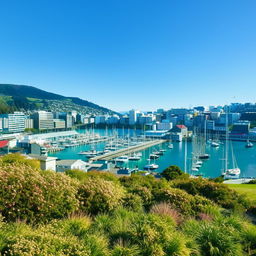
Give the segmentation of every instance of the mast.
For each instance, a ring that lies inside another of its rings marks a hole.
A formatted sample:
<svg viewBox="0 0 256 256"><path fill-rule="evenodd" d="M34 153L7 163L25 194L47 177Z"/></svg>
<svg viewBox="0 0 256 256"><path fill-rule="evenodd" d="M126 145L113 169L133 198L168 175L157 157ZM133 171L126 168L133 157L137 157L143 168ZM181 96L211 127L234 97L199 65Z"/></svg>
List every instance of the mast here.
<svg viewBox="0 0 256 256"><path fill-rule="evenodd" d="M228 111L226 108L226 138L225 153L225 168L224 172L225 174L228 170L228 152L229 140L228 125Z"/></svg>
<svg viewBox="0 0 256 256"><path fill-rule="evenodd" d="M185 153L184 158L184 172L187 173L187 136L185 139L185 148L184 152L185 150L184 155Z"/></svg>

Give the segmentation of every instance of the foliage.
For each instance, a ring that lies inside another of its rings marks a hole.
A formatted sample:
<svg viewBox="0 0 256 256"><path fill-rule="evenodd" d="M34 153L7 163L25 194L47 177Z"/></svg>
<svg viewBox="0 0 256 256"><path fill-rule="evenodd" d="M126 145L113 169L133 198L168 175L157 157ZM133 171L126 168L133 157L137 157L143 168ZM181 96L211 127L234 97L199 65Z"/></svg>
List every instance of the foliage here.
<svg viewBox="0 0 256 256"><path fill-rule="evenodd" d="M161 173L162 177L164 177L167 181L172 180L180 178L185 178L185 179L189 177L189 175L184 173L178 166L172 165L174 166L171 166L167 168Z"/></svg>
<svg viewBox="0 0 256 256"><path fill-rule="evenodd" d="M80 209L85 212L94 215L100 212L106 212L112 210L122 203L122 199L124 196L124 191L122 187L114 182L98 178L92 178L90 177L82 182L79 186L77 196L79 200L80 204Z"/></svg>
<svg viewBox="0 0 256 256"><path fill-rule="evenodd" d="M213 182L205 179L189 179L187 180L177 180L173 182L173 187L181 189L192 195L199 195L207 198L220 205L225 208L230 209L242 211L246 210L250 206L250 202L246 198L246 197L229 188L227 185Z"/></svg>
<svg viewBox="0 0 256 256"><path fill-rule="evenodd" d="M252 179L254 180L250 180L247 184L256 184L256 179Z"/></svg>
<svg viewBox="0 0 256 256"><path fill-rule="evenodd" d="M66 216L76 210L78 205L78 202L76 198L76 193L75 182L68 177L62 174L59 174L48 171L38 171L29 166L21 165L6 164L0 167L0 211L7 221L11 221L19 219L29 221L27 222L38 221L46 221L55 218L60 218Z"/></svg>
<svg viewBox="0 0 256 256"><path fill-rule="evenodd" d="M198 196L193 196L180 189L170 188L166 189L164 189L159 192L156 196L156 201L161 202L165 202L169 203L172 207L180 212L184 215L190 216L190 215L194 216L199 212L201 212L202 208L206 205L208 205L213 204L210 201L205 198Z"/></svg>
<svg viewBox="0 0 256 256"><path fill-rule="evenodd" d="M66 255L115 256L229 256L256 255L256 227L246 219L229 210L238 207L245 209L248 202L236 192L230 189L225 185L202 179L180 179L169 181L165 179L158 180L151 176L130 175L132 177L123 177L119 179L111 174L94 172L85 173L77 170L67 171L66 174L39 170L35 164L18 155L11 155L5 158L1 158L0 169L0 255L38 255L62 256ZM251 206L248 212L253 213L255 207ZM220 206L228 208L223 210Z"/></svg>
<svg viewBox="0 0 256 256"><path fill-rule="evenodd" d="M13 164L18 165L20 164L31 167L31 168L38 169L39 171L40 166L40 162L38 160L34 159L30 159L25 157L18 153L13 153L15 154L7 154L1 157L0 160L0 164L3 165Z"/></svg>

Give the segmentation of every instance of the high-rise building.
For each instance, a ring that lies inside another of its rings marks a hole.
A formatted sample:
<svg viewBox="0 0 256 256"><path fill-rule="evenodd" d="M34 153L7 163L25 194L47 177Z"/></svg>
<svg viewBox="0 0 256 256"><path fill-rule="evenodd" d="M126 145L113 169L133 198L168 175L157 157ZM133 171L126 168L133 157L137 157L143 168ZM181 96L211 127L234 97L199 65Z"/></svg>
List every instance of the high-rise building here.
<svg viewBox="0 0 256 256"><path fill-rule="evenodd" d="M32 117L34 121L34 128L41 130L52 129L54 128L53 115L53 113L44 111L38 111L33 114Z"/></svg>
<svg viewBox="0 0 256 256"><path fill-rule="evenodd" d="M12 114L4 114L0 115L0 116L2 119L2 129L7 132L13 133L14 132L23 132L25 129L25 114L21 112L15 112Z"/></svg>
<svg viewBox="0 0 256 256"><path fill-rule="evenodd" d="M129 111L129 124L132 125L136 124L137 120L137 116L139 113L139 111L137 110L133 110L135 109Z"/></svg>

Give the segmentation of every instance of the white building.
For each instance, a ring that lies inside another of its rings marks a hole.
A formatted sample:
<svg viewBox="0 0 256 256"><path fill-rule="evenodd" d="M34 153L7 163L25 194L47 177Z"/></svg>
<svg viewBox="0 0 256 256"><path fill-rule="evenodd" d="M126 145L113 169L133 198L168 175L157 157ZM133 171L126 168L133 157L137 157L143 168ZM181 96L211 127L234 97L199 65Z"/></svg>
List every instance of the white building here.
<svg viewBox="0 0 256 256"><path fill-rule="evenodd" d="M80 170L87 172L87 170L90 165L90 164L79 159L75 159L71 160L61 160L57 161L56 166L57 172L65 172L67 170L77 169Z"/></svg>
<svg viewBox="0 0 256 256"><path fill-rule="evenodd" d="M33 121L33 119L28 119L30 118L26 119L25 120L25 129L30 129L34 128Z"/></svg>
<svg viewBox="0 0 256 256"><path fill-rule="evenodd" d="M8 132L12 133L19 132L23 132L25 129L25 114L21 112L15 112L12 114L4 114L0 115L0 116L2 120L2 129Z"/></svg>

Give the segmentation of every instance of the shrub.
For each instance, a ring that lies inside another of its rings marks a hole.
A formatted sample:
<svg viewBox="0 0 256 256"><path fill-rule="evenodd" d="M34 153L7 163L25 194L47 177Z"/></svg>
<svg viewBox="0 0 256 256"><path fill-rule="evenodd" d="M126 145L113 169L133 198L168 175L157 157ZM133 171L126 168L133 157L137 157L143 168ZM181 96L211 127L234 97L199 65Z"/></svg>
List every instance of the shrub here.
<svg viewBox="0 0 256 256"><path fill-rule="evenodd" d="M1 165L6 165L12 164L19 165L23 165L34 168L39 170L40 168L40 161L39 161L35 159L30 159L25 157L18 153L13 153L15 154L7 154L1 157L1 162L0 160Z"/></svg>
<svg viewBox="0 0 256 256"><path fill-rule="evenodd" d="M250 202L246 198L246 197L229 188L224 184L217 183L203 179L189 179L187 180L178 180L173 182L173 187L178 188L184 190L188 193L194 195L200 195L209 199L227 209L230 209L242 211L250 207Z"/></svg>
<svg viewBox="0 0 256 256"><path fill-rule="evenodd" d="M76 210L78 206L78 201L76 198L76 184L69 178L62 174L58 174L50 171L42 171L34 170L32 167L23 165L5 165L0 168L0 211L7 221L13 221L18 219L30 221L47 221L51 219L64 217Z"/></svg>
<svg viewBox="0 0 256 256"><path fill-rule="evenodd" d="M138 195L131 193L127 193L125 197L123 199L123 206L128 209L137 212L142 212L143 210L143 203L142 198Z"/></svg>
<svg viewBox="0 0 256 256"><path fill-rule="evenodd" d="M159 192L156 196L156 201L161 202L166 202L170 204L172 208L173 208L177 210L184 215L195 215L199 212L201 212L202 208L206 205L212 204L210 201L200 196L194 197L191 195L182 190L173 188L167 188L169 189L164 189L160 191Z"/></svg>
<svg viewBox="0 0 256 256"><path fill-rule="evenodd" d="M91 214L95 215L101 212L105 212L110 211L122 204L122 199L124 196L124 192L123 188L119 185L113 182L97 178L88 178L82 182L79 186L78 191L78 197L80 204L80 209L85 212Z"/></svg>
<svg viewBox="0 0 256 256"><path fill-rule="evenodd" d="M172 165L174 166L171 166L167 168L161 173L162 177L163 177L167 180L169 181L170 180L181 179L185 179L189 178L189 175L184 173L178 166Z"/></svg>
<svg viewBox="0 0 256 256"><path fill-rule="evenodd" d="M240 241L240 237L239 230L236 230L230 225L228 223L222 224L215 222L204 221L200 223L194 220L191 220L186 222L182 229L184 233L188 235L196 241L199 246L201 255L204 256L240 256L244 255L242 249Z"/></svg>

